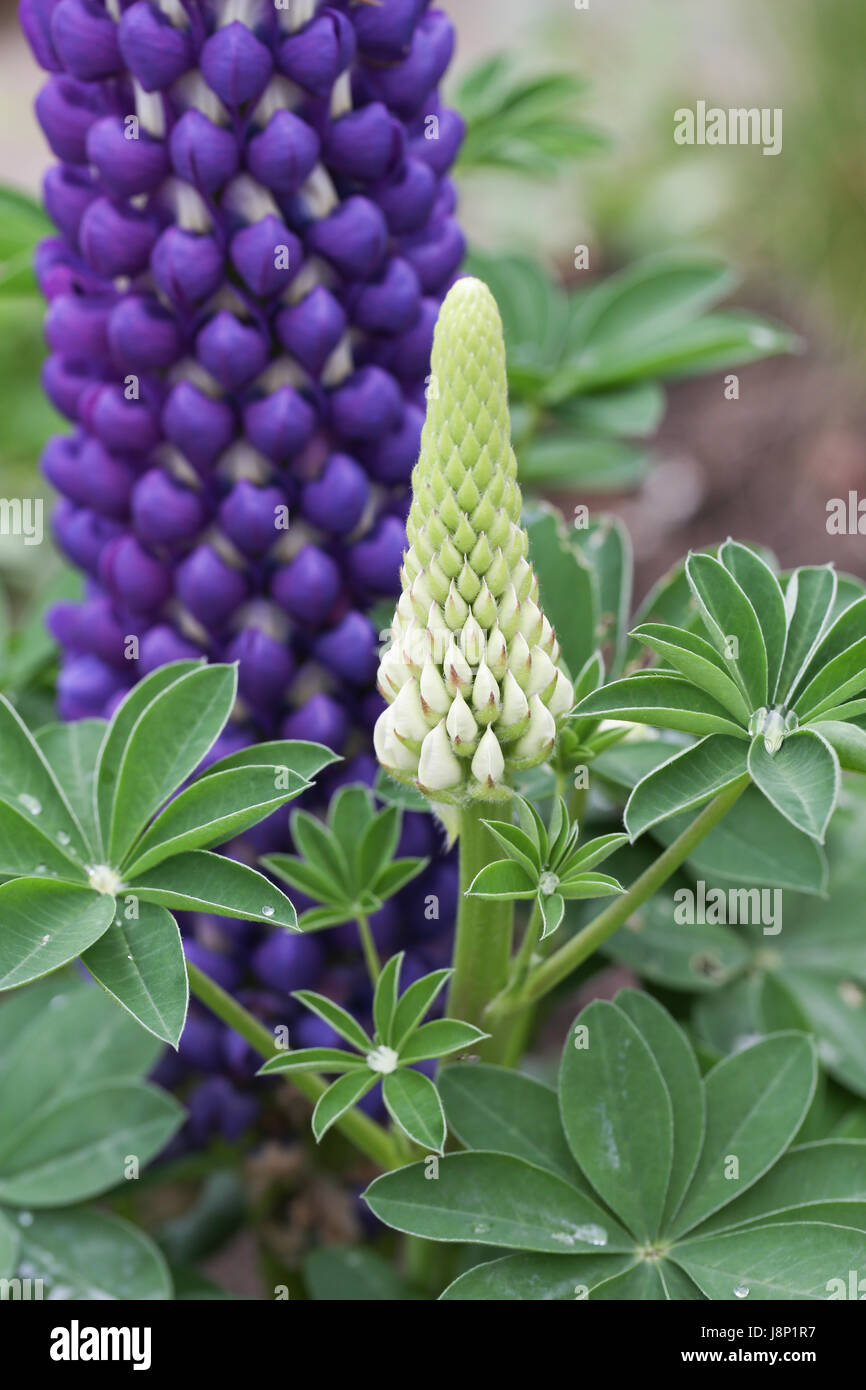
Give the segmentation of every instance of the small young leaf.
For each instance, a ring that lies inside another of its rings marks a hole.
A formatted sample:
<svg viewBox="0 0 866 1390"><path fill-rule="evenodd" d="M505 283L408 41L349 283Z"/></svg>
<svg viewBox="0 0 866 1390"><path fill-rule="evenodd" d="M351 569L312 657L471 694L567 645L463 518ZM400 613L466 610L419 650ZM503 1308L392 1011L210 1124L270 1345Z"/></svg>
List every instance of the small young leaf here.
<svg viewBox="0 0 866 1390"><path fill-rule="evenodd" d="M335 904L344 902L344 896L339 887L323 868L318 868L306 860L285 854L273 854L262 858L260 862L268 871L294 888L312 898L323 903Z"/></svg>
<svg viewBox="0 0 866 1390"><path fill-rule="evenodd" d="M756 737L749 750L748 767L754 783L775 808L796 827L822 844L838 795L840 775L838 759L829 744L814 730L802 729L787 736L775 756L767 752L762 736Z"/></svg>
<svg viewBox="0 0 866 1390"><path fill-rule="evenodd" d="M490 1035L472 1025L455 1019L445 1018L420 1025L400 1050L400 1061L403 1066L468 1049Z"/></svg>
<svg viewBox="0 0 866 1390"><path fill-rule="evenodd" d="M619 881L607 875L582 872L562 879L558 887L558 894L568 901L614 896L624 891Z"/></svg>
<svg viewBox="0 0 866 1390"><path fill-rule="evenodd" d="M338 1119L355 1105L379 1081L379 1076L366 1069L350 1072L338 1078L320 1097L313 1112L312 1123L313 1132L317 1142L321 1141L325 1134Z"/></svg>
<svg viewBox="0 0 866 1390"><path fill-rule="evenodd" d="M358 884L372 888L376 881L391 861L396 850L400 835L402 816L399 808L390 805L372 818L356 842Z"/></svg>
<svg viewBox="0 0 866 1390"><path fill-rule="evenodd" d="M390 958L382 969L374 993L373 1016L376 1033L380 1041L387 1044L391 1042L390 1032L398 997L400 974L404 956L402 952Z"/></svg>
<svg viewBox="0 0 866 1390"><path fill-rule="evenodd" d="M513 860L500 860L484 866L475 877L467 892L471 896L505 900L534 898L537 890L537 879L533 880L523 868Z"/></svg>
<svg viewBox="0 0 866 1390"><path fill-rule="evenodd" d="M289 899L266 878L246 865L208 851L190 851L178 855L139 875L126 887L125 892L169 908L205 912L297 929L297 915Z"/></svg>
<svg viewBox="0 0 866 1390"><path fill-rule="evenodd" d="M760 555L748 547L729 539L719 549L719 559L740 586L752 605L758 619L767 653L768 679L768 691L771 699L776 689L784 657L787 638L787 614L783 592L777 577Z"/></svg>
<svg viewBox="0 0 866 1390"><path fill-rule="evenodd" d="M316 817L305 811L295 811L290 820L292 839L309 864L332 882L328 901L343 899L350 901L354 898L354 883L349 861L340 844L331 830Z"/></svg>
<svg viewBox="0 0 866 1390"><path fill-rule="evenodd" d="M294 992L293 996L332 1027L337 1032L365 1055L372 1050L373 1044L359 1024L349 1012L325 996L311 991L302 990Z"/></svg>
<svg viewBox="0 0 866 1390"><path fill-rule="evenodd" d="M765 643L754 609L738 583L719 561L707 554L690 554L686 563L686 573L690 586L701 611L712 641L726 662L727 668L741 686L752 709L766 705L768 665Z"/></svg>
<svg viewBox="0 0 866 1390"><path fill-rule="evenodd" d="M506 822L484 820L485 826L504 849L510 858L516 861L526 872L530 879L536 878L541 869L541 862L535 840L522 830Z"/></svg>
<svg viewBox="0 0 866 1390"><path fill-rule="evenodd" d="M369 1071L365 1059L356 1054L341 1049L325 1047L317 1047L281 1052L267 1061L259 1070L258 1075L287 1074L310 1071L339 1072L353 1071L359 1069Z"/></svg>
<svg viewBox="0 0 866 1390"><path fill-rule="evenodd" d="M750 716L750 707L739 687L725 668L720 657L713 646L698 635L679 628L650 623L633 628L629 635L642 643L660 656L688 680L708 694L731 714L736 722L747 726Z"/></svg>
<svg viewBox="0 0 866 1390"><path fill-rule="evenodd" d="M399 1052L402 1047L431 1007L436 997L453 973L452 969L440 969L429 974L416 981L409 987L398 1001L392 1024L390 1045Z"/></svg>
<svg viewBox="0 0 866 1390"><path fill-rule="evenodd" d="M426 859L403 858L392 861L384 867L372 885L373 896L383 901L397 893L403 886L421 873L430 861Z"/></svg>
<svg viewBox="0 0 866 1390"><path fill-rule="evenodd" d="M722 735L711 735L675 754L640 781L632 792L625 810L624 820L631 840L635 840L649 828L672 815L695 809L745 774L747 770L748 748L742 740Z"/></svg>
<svg viewBox="0 0 866 1390"><path fill-rule="evenodd" d="M382 1092L385 1105L393 1120L411 1140L429 1152L442 1153L446 1136L445 1118L439 1094L433 1082L422 1073L404 1067L384 1076Z"/></svg>
<svg viewBox="0 0 866 1390"><path fill-rule="evenodd" d="M802 567L794 571L788 582L785 597L789 622L786 652L775 695L776 703L787 704L816 654L830 623L837 589L837 575L831 566Z"/></svg>
<svg viewBox="0 0 866 1390"><path fill-rule="evenodd" d="M565 909L565 901L561 894L557 893L539 896L539 903L542 919L542 929L539 939L544 940L553 934L562 922Z"/></svg>
<svg viewBox="0 0 866 1390"><path fill-rule="evenodd" d="M590 870L628 842L628 835L613 833L591 839L571 853L562 868L562 876L567 877Z"/></svg>

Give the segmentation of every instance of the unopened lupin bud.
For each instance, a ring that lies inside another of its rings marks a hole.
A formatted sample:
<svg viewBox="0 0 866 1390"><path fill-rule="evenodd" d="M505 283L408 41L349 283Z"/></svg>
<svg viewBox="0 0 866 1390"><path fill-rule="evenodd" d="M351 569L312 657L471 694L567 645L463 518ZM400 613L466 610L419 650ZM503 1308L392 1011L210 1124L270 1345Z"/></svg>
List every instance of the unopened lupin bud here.
<svg viewBox="0 0 866 1390"><path fill-rule="evenodd" d="M419 458L413 473L413 498L407 525L408 543L401 578L404 593L395 611L391 647L381 660L378 684L389 704L377 723L375 744L380 761L395 777L414 782L435 801L458 804L470 798L497 799L508 797L510 772L540 763L551 754L557 722L573 705L573 687L561 665L554 633L540 607L537 579L527 558L528 538L520 522L521 498L511 446L502 327L490 289L474 278L458 280L447 295L436 326L431 366L439 391L429 399ZM430 640L423 664L401 657L407 680L396 689L394 652L403 653L419 626L419 609L429 596L433 598L423 631ZM416 747L422 720L429 727L411 770L404 755ZM411 738L406 737L404 710L412 712Z"/></svg>

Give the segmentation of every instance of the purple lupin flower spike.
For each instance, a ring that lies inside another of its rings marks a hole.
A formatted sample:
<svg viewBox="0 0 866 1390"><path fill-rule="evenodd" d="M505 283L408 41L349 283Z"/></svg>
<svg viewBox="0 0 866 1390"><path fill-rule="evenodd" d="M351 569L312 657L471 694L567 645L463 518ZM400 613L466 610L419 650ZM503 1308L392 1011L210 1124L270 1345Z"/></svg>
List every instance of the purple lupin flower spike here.
<svg viewBox="0 0 866 1390"><path fill-rule="evenodd" d="M364 614L374 600L396 592L409 476L418 451L433 322L464 254L448 173L463 134L460 118L440 105L437 87L454 48L451 21L422 0L52 0L21 0L22 27L48 78L36 102L37 117L58 161L45 178L45 204L59 232L37 251L36 272L49 305L44 390L74 429L46 447L42 468L60 495L55 517L57 544L88 575L85 600L55 612L50 623L64 650L58 705L67 719L110 713L129 686L161 663L191 655L240 660L239 705L225 747L281 736L319 739L347 755L340 779L369 776L370 729L376 716L374 630ZM269 980L261 930L200 920L189 927L201 943L230 957L238 979L255 978L261 1015L285 1016L284 980ZM241 852L287 847L284 816ZM433 829L415 816L414 841L410 853L436 853ZM338 987L332 964L318 987Z"/></svg>

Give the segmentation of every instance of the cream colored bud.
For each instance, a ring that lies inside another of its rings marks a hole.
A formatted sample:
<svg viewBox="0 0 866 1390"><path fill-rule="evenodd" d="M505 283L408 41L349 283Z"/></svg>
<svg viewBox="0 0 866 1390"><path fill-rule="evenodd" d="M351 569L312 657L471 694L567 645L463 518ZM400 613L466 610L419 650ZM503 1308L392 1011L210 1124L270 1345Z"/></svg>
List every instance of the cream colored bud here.
<svg viewBox="0 0 866 1390"><path fill-rule="evenodd" d="M445 722L447 733L456 752L468 751L475 746L478 734L478 727L471 711L463 696L458 692L454 697Z"/></svg>
<svg viewBox="0 0 866 1390"><path fill-rule="evenodd" d="M529 723L526 731L516 744L514 750L514 757L521 760L530 759L541 761L551 748L555 739L556 729L554 718L536 693L529 701L530 713Z"/></svg>
<svg viewBox="0 0 866 1390"><path fill-rule="evenodd" d="M432 660L426 663L422 671L419 683L419 690L423 711L427 714L434 714L440 717L447 713L451 703L451 698L447 690L438 665Z"/></svg>
<svg viewBox="0 0 866 1390"><path fill-rule="evenodd" d="M391 707L393 732L399 740L418 751L429 730L429 725L424 715L417 680L411 679L404 684Z"/></svg>
<svg viewBox="0 0 866 1390"><path fill-rule="evenodd" d="M397 772L416 772L418 765L418 756L396 738L393 729L393 705L378 717L374 730L374 747L377 758L383 766Z"/></svg>
<svg viewBox="0 0 866 1390"><path fill-rule="evenodd" d="M473 676L470 666L453 638L445 656L443 671L446 687L450 694L454 695L459 692L465 694L470 691L473 683Z"/></svg>
<svg viewBox="0 0 866 1390"><path fill-rule="evenodd" d="M453 631L462 629L469 612L469 607L466 601L458 591L456 585L452 580L444 607L444 615L447 626Z"/></svg>
<svg viewBox="0 0 866 1390"><path fill-rule="evenodd" d="M472 759L471 772L478 783L490 789L494 788L504 779L505 763L501 748L492 728L487 728Z"/></svg>
<svg viewBox="0 0 866 1390"><path fill-rule="evenodd" d="M472 693L472 704L478 719L483 723L488 724L496 718L500 711L500 695L498 683L486 663L482 661L476 673Z"/></svg>
<svg viewBox="0 0 866 1390"><path fill-rule="evenodd" d="M524 692L515 679L511 671L507 671L502 683L502 709L499 726L503 729L514 729L525 723L529 716L529 702Z"/></svg>
<svg viewBox="0 0 866 1390"><path fill-rule="evenodd" d="M556 679L557 669L540 646L533 646L531 653L531 668L529 682L525 687L527 695L543 694L552 689Z"/></svg>
<svg viewBox="0 0 866 1390"><path fill-rule="evenodd" d="M568 713L575 705L574 688L561 669L557 668L557 678L553 692L548 700L548 708L555 719Z"/></svg>
<svg viewBox="0 0 866 1390"><path fill-rule="evenodd" d="M508 666L520 686L526 690L531 677L532 659L529 648L523 635L518 632L509 644Z"/></svg>
<svg viewBox="0 0 866 1390"><path fill-rule="evenodd" d="M467 619L460 634L460 646L463 653L470 665L476 666L483 660L486 644L484 633L478 622L471 613Z"/></svg>
<svg viewBox="0 0 866 1390"><path fill-rule="evenodd" d="M463 768L459 760L453 752L443 719L427 735L422 746L418 768L418 780L421 786L432 791L445 791L460 785L463 779Z"/></svg>
<svg viewBox="0 0 866 1390"><path fill-rule="evenodd" d="M507 587L499 604L498 623L507 640L511 640L517 631L519 622L520 604L513 584Z"/></svg>
<svg viewBox="0 0 866 1390"><path fill-rule="evenodd" d="M532 647L537 643L542 633L543 625L543 616L537 604L529 598L521 604L519 619L519 630L526 640L528 645Z"/></svg>
<svg viewBox="0 0 866 1390"><path fill-rule="evenodd" d="M497 607L496 602L485 580L479 593L472 606L473 614L483 629L489 629L497 622Z"/></svg>
<svg viewBox="0 0 866 1390"><path fill-rule="evenodd" d="M486 642L485 655L486 664L497 679L501 679L507 669L508 656L505 638L499 626L495 625L489 634Z"/></svg>
<svg viewBox="0 0 866 1390"><path fill-rule="evenodd" d="M378 670L378 686L385 699L390 702L409 678L410 674L409 670L403 659L401 649L392 644L383 655Z"/></svg>

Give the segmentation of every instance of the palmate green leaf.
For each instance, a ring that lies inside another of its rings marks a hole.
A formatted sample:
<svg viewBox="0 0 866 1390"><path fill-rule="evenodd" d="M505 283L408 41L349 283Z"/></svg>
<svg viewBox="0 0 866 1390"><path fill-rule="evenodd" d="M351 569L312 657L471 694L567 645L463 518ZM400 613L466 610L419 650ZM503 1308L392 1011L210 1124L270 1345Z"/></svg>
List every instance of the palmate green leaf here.
<svg viewBox="0 0 866 1390"><path fill-rule="evenodd" d="M374 993L373 1008L373 1017L376 1034L383 1043L390 1043L391 1027L398 998L400 975L405 952L401 952L389 958L381 970Z"/></svg>
<svg viewBox="0 0 866 1390"><path fill-rule="evenodd" d="M344 899L333 879L328 877L324 869L320 869L303 859L285 854L273 854L262 858L260 862L268 871L298 890L318 901L331 904L342 903Z"/></svg>
<svg viewBox="0 0 866 1390"><path fill-rule="evenodd" d="M866 1202L866 1139L823 1139L794 1147L784 1154L770 1172L741 1197L729 1204L700 1227L701 1236L750 1224L763 1224L770 1218L815 1220L811 1209L831 1202L851 1209L851 1221L842 1220L840 1224L862 1227L856 1214Z"/></svg>
<svg viewBox="0 0 866 1390"><path fill-rule="evenodd" d="M432 1080L422 1073L408 1068L401 1068L383 1077L382 1092L385 1105L392 1119L411 1140L429 1152L442 1154L446 1137L446 1123L439 1094Z"/></svg>
<svg viewBox="0 0 866 1390"><path fill-rule="evenodd" d="M93 788L96 763L107 725L104 720L86 719L70 723L54 723L41 728L36 735L36 740L82 827L85 837L95 856L100 841L95 816Z"/></svg>
<svg viewBox="0 0 866 1390"><path fill-rule="evenodd" d="M0 798L12 804L41 831L56 839L60 836L66 837L61 843L79 857L86 858L87 850L83 832L50 767L36 741L7 699L0 694Z"/></svg>
<svg viewBox="0 0 866 1390"><path fill-rule="evenodd" d="M398 1001L392 1022L390 1043L398 1052L432 1006L435 999L453 973L451 969L446 968L432 972L416 981L409 987Z"/></svg>
<svg viewBox="0 0 866 1390"><path fill-rule="evenodd" d="M118 916L99 940L82 954L82 961L96 981L149 1032L176 1048L186 1020L189 992L185 959L179 930L173 916L163 908L150 903L139 904L137 919Z"/></svg>
<svg viewBox="0 0 866 1390"><path fill-rule="evenodd" d="M541 870L542 863L535 840L519 828L506 822L485 820L483 823L509 856L524 869L529 878L537 877Z"/></svg>
<svg viewBox="0 0 866 1390"><path fill-rule="evenodd" d="M285 927L291 930L297 929L297 917L291 902L264 876L243 864L208 851L190 851L178 855L137 876L127 886L124 892L171 909L207 912Z"/></svg>
<svg viewBox="0 0 866 1390"><path fill-rule="evenodd" d="M503 1067L477 1063L470 1067L454 1066L443 1069L439 1085L449 1127L466 1148L513 1155L552 1173L589 1195L590 1190L567 1145L562 1129L556 1092L533 1078Z"/></svg>
<svg viewBox="0 0 866 1390"><path fill-rule="evenodd" d="M21 1231L20 1263L32 1270L32 1278L42 1278L47 1295L72 1301L137 1300L167 1300L173 1295L168 1267L160 1250L138 1227L113 1215L92 1209L69 1208L64 1210L35 1212L31 1223Z"/></svg>
<svg viewBox="0 0 866 1390"><path fill-rule="evenodd" d="M754 783L775 809L797 828L822 844L837 799L840 779L839 760L829 744L813 730L801 729L787 736L776 754L769 754L760 735L753 741L749 749L748 769Z"/></svg>
<svg viewBox="0 0 866 1390"><path fill-rule="evenodd" d="M372 1050L373 1044L359 1024L349 1012L325 996L311 991L302 990L294 992L293 997L326 1022L339 1034L365 1055Z"/></svg>
<svg viewBox="0 0 866 1390"><path fill-rule="evenodd" d="M136 876L179 852L207 848L223 843L259 822L312 785L293 773L267 766L237 768L196 780L177 795L156 818L130 851L127 874Z"/></svg>
<svg viewBox="0 0 866 1390"><path fill-rule="evenodd" d="M144 709L133 726L119 762L108 840L108 857L115 863L122 862L146 822L199 764L227 722L235 699L237 684L237 666L209 665L188 673L162 691Z"/></svg>
<svg viewBox="0 0 866 1390"><path fill-rule="evenodd" d="M0 1210L0 1279L6 1279L12 1276L17 1268L20 1239L18 1230L6 1216Z"/></svg>
<svg viewBox="0 0 866 1390"><path fill-rule="evenodd" d="M559 1089L562 1124L573 1155L597 1192L637 1237L647 1241L658 1235L670 1176L673 1156L673 1116L670 1095L655 1058L637 1028L619 1007L598 999L583 1010L565 1042L560 1070Z"/></svg>
<svg viewBox="0 0 866 1390"><path fill-rule="evenodd" d="M448 1155L440 1161L437 1181L426 1180L424 1163L410 1165L377 1178L363 1195L373 1213L394 1229L435 1240L464 1242L560 1254L591 1253L601 1245L615 1253L633 1248L633 1239L589 1197L551 1173L510 1155L468 1152Z"/></svg>
<svg viewBox="0 0 866 1390"><path fill-rule="evenodd" d="M0 799L0 874L12 876L31 876L49 874L69 882L87 882L87 876L83 863L75 858L59 843L35 824L32 816L26 814L20 806Z"/></svg>
<svg viewBox="0 0 866 1390"><path fill-rule="evenodd" d="M731 714L736 722L747 726L750 716L750 708L741 690L725 669L721 658L712 645L697 634L663 624L643 624L631 630L630 635L658 654L688 680L708 694Z"/></svg>
<svg viewBox="0 0 866 1390"><path fill-rule="evenodd" d="M484 866L475 877L467 891L468 895L497 900L527 900L533 898L537 891L537 876L534 880L514 859L496 861Z"/></svg>
<svg viewBox="0 0 866 1390"><path fill-rule="evenodd" d="M226 756L213 763L199 774L199 779L245 767L266 767L283 769L308 782L326 767L342 759L333 751L319 743L294 740L277 740L254 744Z"/></svg>
<svg viewBox="0 0 866 1390"><path fill-rule="evenodd" d="M365 785L351 785L340 789L331 801L328 812L329 825L343 852L346 862L354 867L358 843L375 817L375 807L369 788Z"/></svg>
<svg viewBox="0 0 866 1390"><path fill-rule="evenodd" d="M787 640L787 615L785 600L779 580L765 560L753 549L729 539L719 550L719 559L737 582L750 602L757 616L767 653L768 681L768 694L775 692L783 662Z"/></svg>
<svg viewBox="0 0 866 1390"><path fill-rule="evenodd" d="M159 667L134 686L116 710L105 732L94 777L94 812L99 824L103 846L108 846L116 785L122 761L130 736L140 717L157 696L184 677L203 668L203 659L178 661Z"/></svg>
<svg viewBox="0 0 866 1390"><path fill-rule="evenodd" d="M458 1277L440 1296L440 1301L573 1301L582 1297L592 1297L593 1291L605 1282L634 1265L634 1254L544 1255L521 1254L505 1256L474 1267Z"/></svg>
<svg viewBox="0 0 866 1390"><path fill-rule="evenodd" d="M603 861L628 842L628 835L612 833L594 838L571 852L562 868L563 875L567 877L588 871Z"/></svg>
<svg viewBox="0 0 866 1390"><path fill-rule="evenodd" d="M828 1280L838 1277L847 1283L847 1270L862 1267L864 1236L860 1231L814 1222L772 1223L704 1238L695 1238L677 1246L673 1258L710 1299L740 1301L786 1300L826 1300L829 1292Z"/></svg>
<svg viewBox="0 0 866 1390"><path fill-rule="evenodd" d="M581 716L588 715L650 724L700 736L713 733L722 733L745 739L747 735L722 705L681 676L651 673L644 675L627 677L604 686L581 701L576 712Z"/></svg>
<svg viewBox="0 0 866 1390"><path fill-rule="evenodd" d="M700 1072L690 1043L665 1008L648 994L627 988L616 995L615 1002L637 1028L660 1068L670 1099L673 1118L673 1151L670 1177L665 1202L665 1220L673 1217L693 1176L703 1144L705 1129L705 1104Z"/></svg>
<svg viewBox="0 0 866 1390"><path fill-rule="evenodd" d="M316 817L305 811L295 811L290 818L291 837L305 860L331 883L329 896L325 901L352 901L354 885L349 861L335 835Z"/></svg>
<svg viewBox="0 0 866 1390"><path fill-rule="evenodd" d="M568 901L597 898L618 895L624 891L622 884L617 880L607 875L581 872L562 879L557 890L558 894Z"/></svg>
<svg viewBox="0 0 866 1390"><path fill-rule="evenodd" d="M690 554L686 562L686 575L712 641L726 662L727 668L741 686L752 709L759 708L767 703L768 664L766 647L756 614L746 595L726 568L710 555Z"/></svg>
<svg viewBox="0 0 866 1390"><path fill-rule="evenodd" d="M741 1194L767 1172L791 1142L809 1108L814 1093L817 1072L814 1051L809 1039L798 1033L777 1033L719 1062L705 1078L707 1110L706 1140L694 1178L674 1223L675 1233L687 1232ZM730 1156L738 1161L738 1177L727 1177Z"/></svg>
<svg viewBox="0 0 866 1390"><path fill-rule="evenodd" d="M96 941L107 929L114 916L115 905L112 897L69 884L35 878L18 878L0 885L0 989L8 989L38 978L73 960Z"/></svg>
<svg viewBox="0 0 866 1390"><path fill-rule="evenodd" d="M636 1261L631 1267L597 1285L592 1294L593 1301L631 1302L644 1301L665 1301L667 1296L658 1265L644 1261Z"/></svg>
<svg viewBox="0 0 866 1390"><path fill-rule="evenodd" d="M66 1093L23 1123L11 1143L8 1135L0 1143L0 1202L40 1207L84 1200L112 1188L123 1180L126 1157L132 1153L143 1165L163 1147L183 1122L184 1110L173 1097L155 1087L136 1082L101 1082Z"/></svg>
<svg viewBox="0 0 866 1390"><path fill-rule="evenodd" d="M372 884L372 893L375 898L383 901L397 893L403 886L421 873L429 863L429 859L402 858L392 861L383 868Z"/></svg>
<svg viewBox="0 0 866 1390"><path fill-rule="evenodd" d="M320 1070L326 1073L338 1073L362 1069L369 1072L365 1058L341 1049L324 1047L315 1047L284 1052L269 1059L258 1071L257 1075L288 1074L295 1072Z"/></svg>
<svg viewBox="0 0 866 1390"><path fill-rule="evenodd" d="M811 719L861 693L866 685L866 636L831 660L809 683L797 697L794 703L794 709L802 720Z"/></svg>
<svg viewBox="0 0 866 1390"><path fill-rule="evenodd" d="M626 827L632 842L652 826L674 814L695 809L746 774L748 754L747 746L742 740L723 735L710 735L696 744L676 753L638 783L629 798L624 815Z"/></svg>
<svg viewBox="0 0 866 1390"><path fill-rule="evenodd" d="M565 909L565 899L560 893L545 895L540 895L538 901L542 922L542 929L539 936L539 940L545 940L557 930L563 920Z"/></svg>
<svg viewBox="0 0 866 1390"><path fill-rule="evenodd" d="M787 705L791 693L808 667L827 628L836 595L837 577L831 566L818 567L802 567L794 571L788 581L785 592L786 609L788 614L788 634L785 654L775 694L775 702Z"/></svg>
<svg viewBox="0 0 866 1390"><path fill-rule="evenodd" d="M355 1071L347 1073L331 1084L318 1100L313 1113L312 1122L313 1133L318 1143L338 1119L355 1105L380 1079L379 1075L366 1068L362 1071Z"/></svg>
<svg viewBox="0 0 866 1390"><path fill-rule="evenodd" d="M401 1065L408 1065L433 1058L442 1057L471 1047L490 1035L472 1025L452 1018L443 1018L424 1024L417 1028L399 1050Z"/></svg>
<svg viewBox="0 0 866 1390"><path fill-rule="evenodd" d="M357 843L356 852L357 881L363 887L371 889L391 861L396 850L400 835L402 815L398 807L390 806L383 810L370 821Z"/></svg>

